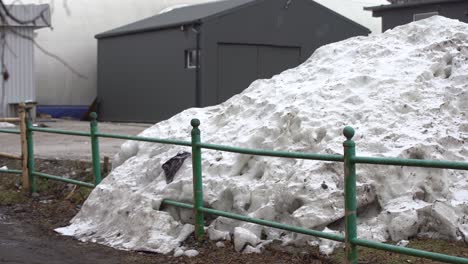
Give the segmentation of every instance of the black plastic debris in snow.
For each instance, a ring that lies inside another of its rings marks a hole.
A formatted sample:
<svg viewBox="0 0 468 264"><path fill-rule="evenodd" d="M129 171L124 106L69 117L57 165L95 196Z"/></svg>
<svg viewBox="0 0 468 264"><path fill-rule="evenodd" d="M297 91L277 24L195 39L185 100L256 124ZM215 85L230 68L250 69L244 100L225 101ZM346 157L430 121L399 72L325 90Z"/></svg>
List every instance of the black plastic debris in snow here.
<svg viewBox="0 0 468 264"><path fill-rule="evenodd" d="M165 162L162 166L163 169L166 177L166 183L168 184L172 182L174 178L175 175L184 163L185 159L191 156L191 153L183 151L184 152L179 152L177 155Z"/></svg>

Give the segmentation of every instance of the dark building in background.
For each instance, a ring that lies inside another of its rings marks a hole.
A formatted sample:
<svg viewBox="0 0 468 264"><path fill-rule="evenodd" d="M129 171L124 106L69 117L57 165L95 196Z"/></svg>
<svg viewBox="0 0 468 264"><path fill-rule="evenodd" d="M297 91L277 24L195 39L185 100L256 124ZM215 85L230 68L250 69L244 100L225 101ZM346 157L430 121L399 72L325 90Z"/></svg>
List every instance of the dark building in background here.
<svg viewBox="0 0 468 264"><path fill-rule="evenodd" d="M98 91L100 120L111 121L153 122L164 120L185 109L196 106L201 107L218 104L247 88L252 81L261 78L269 78L282 71L296 66L303 62L320 46L358 35L366 35L370 33L368 29L310 0L229 0L180 8L152 17L97 35L98 43Z"/></svg>
<svg viewBox="0 0 468 264"><path fill-rule="evenodd" d="M391 0L392 4L368 7L364 8L365 10L372 11L374 17L382 17L382 31L415 21L423 19L435 15L439 15L458 20L468 23L468 0Z"/></svg>

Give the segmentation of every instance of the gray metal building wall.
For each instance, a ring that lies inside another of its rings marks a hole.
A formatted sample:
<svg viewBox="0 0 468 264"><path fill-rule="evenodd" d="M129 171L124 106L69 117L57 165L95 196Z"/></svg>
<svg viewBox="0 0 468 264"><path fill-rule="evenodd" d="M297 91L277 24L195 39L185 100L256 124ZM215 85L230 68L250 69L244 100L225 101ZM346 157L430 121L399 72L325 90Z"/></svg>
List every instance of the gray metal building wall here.
<svg viewBox="0 0 468 264"><path fill-rule="evenodd" d="M4 99L3 108L0 112L0 116L11 116L15 115L14 105L26 101L36 101L36 94L34 74L34 49L32 41L22 37L22 35L33 39L34 29L30 27L13 27L17 35L6 29L6 36L7 46L4 52L4 60L8 76L7 80L0 81L0 95L3 90L5 93L4 97L0 97ZM2 66L0 63L0 72L3 72Z"/></svg>
<svg viewBox="0 0 468 264"><path fill-rule="evenodd" d="M32 41L13 33L7 33L7 42L10 47L14 47L14 50L6 49L5 56L5 61L9 74L9 79L5 82L7 103L17 103L24 102L24 100L28 100L35 101L36 97L34 74L34 49ZM34 32L34 28L16 28L15 31L22 35L32 39Z"/></svg>
<svg viewBox="0 0 468 264"><path fill-rule="evenodd" d="M230 13L212 19L204 23L201 30L202 38L202 50L208 51L203 53L201 69L202 73L201 83L202 93L202 105L214 105L224 100L227 96L220 91L219 78L218 51L220 43L263 45L274 47L300 47L300 62L304 62L318 47L354 36L370 34L369 30L358 24L310 0L299 0L287 5L287 1L259 1ZM233 69L241 69L248 66L239 62L239 65L232 65ZM239 89L237 93L248 87L246 86ZM252 78L250 82L256 80Z"/></svg>
<svg viewBox="0 0 468 264"><path fill-rule="evenodd" d="M10 14L14 15L18 19L24 21L29 21L35 18L37 18L34 23L20 24L15 21L11 18L7 16L6 17L5 25L9 26L28 27L40 28L47 27L51 24L51 14L49 4L15 4L11 5L5 5L8 9ZM4 25L2 21L0 21L0 25ZM19 1L11 1L14 2L21 2Z"/></svg>
<svg viewBox="0 0 468 264"><path fill-rule="evenodd" d="M194 25L166 29L111 37L98 38L98 93L100 119L107 121L151 122L164 120L185 109L196 106L205 106L217 104L248 87L249 83L259 78L269 78L274 73L296 66L307 59L319 46L358 35L367 35L369 30L310 0L296 0L286 6L287 1L257 1L202 21L199 28L194 30ZM197 70L185 68L185 51L197 48L197 30L200 32L201 63L198 88L197 85ZM240 58L265 58L252 63L239 61L232 64L222 72L219 63L224 46L224 54ZM243 81L232 89L224 90L219 80L223 74L230 74L229 82ZM258 63L255 75L246 69ZM277 67L263 68L275 63L279 63Z"/></svg>
<svg viewBox="0 0 468 264"><path fill-rule="evenodd" d="M463 22L468 23L468 1L463 2L447 3L442 3L409 7L394 9L390 9L383 11L378 11L374 12L374 16L382 16L382 31L385 31L401 25L413 22L413 15L418 13L439 12L439 15L454 19L457 19Z"/></svg>
<svg viewBox="0 0 468 264"><path fill-rule="evenodd" d="M163 30L122 36L99 39L98 44L98 92L100 120L112 121L152 122L156 120L164 120L176 113L195 105L196 92L195 81L197 72L193 69L185 69L185 63L184 50L195 49L196 45L195 33L189 30L183 31L179 28L172 28Z"/></svg>
<svg viewBox="0 0 468 264"><path fill-rule="evenodd" d="M36 101L36 89L34 61L34 45L32 40L34 39L34 30L47 26L51 24L49 7L46 3L42 5L17 5L7 6L11 14L21 20L28 21L42 14L41 18L37 20L35 24L19 24L8 18L5 24L0 23L0 34L4 33L6 37L5 50L2 50L2 45L0 45L0 54L4 53L5 70L0 63L0 73L7 72L8 77L5 81L1 75L0 77L3 81L0 80L0 100L4 100L0 104L0 116L12 116L16 115L16 111L15 106L19 103L27 101Z"/></svg>

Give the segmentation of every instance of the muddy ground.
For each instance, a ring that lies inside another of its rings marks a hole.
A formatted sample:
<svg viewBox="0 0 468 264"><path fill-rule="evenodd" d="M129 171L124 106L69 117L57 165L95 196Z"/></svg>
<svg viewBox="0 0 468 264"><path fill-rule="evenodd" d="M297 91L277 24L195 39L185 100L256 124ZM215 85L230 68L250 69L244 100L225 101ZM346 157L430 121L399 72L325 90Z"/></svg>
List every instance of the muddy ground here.
<svg viewBox="0 0 468 264"><path fill-rule="evenodd" d="M71 185L40 179L38 183L38 194L31 198L23 195L20 184L19 176L0 174L0 263L47 263L51 264L60 263L84 263L107 264L130 263L208 263L314 263L328 263L313 249L310 253L303 250L293 250L289 252L282 248L272 249L261 255L244 255L236 253L230 243L226 243L226 248L218 248L210 241L200 244L190 239L186 242L188 247L195 248L200 251L199 255L193 258L183 257L176 258L171 256L141 252L134 252L122 251L91 243L83 243L69 237L60 236L53 231L55 228L67 225L70 220L77 212L90 191L85 188L75 188ZM36 160L37 170L54 175L65 175L72 178L85 181L92 181L91 165L86 162L47 160ZM6 165L10 168L19 168L19 164L14 161L0 160L0 166Z"/></svg>
<svg viewBox="0 0 468 264"><path fill-rule="evenodd" d="M199 263L307 263L311 264L330 263L343 263L343 249L338 250L333 256L328 258L319 254L316 248L303 248L283 247L276 245L269 248L262 254L254 254L246 255L235 252L232 244L226 242L226 247L220 248L216 247L213 242L196 243L192 238L186 242L187 247L196 249L201 253L196 257L192 258L184 257L177 258L163 255L144 252L135 252L121 251L93 243L83 243L72 238L58 235L53 230L58 227L67 225L70 219L78 212L81 205L89 193L89 189L77 187L67 184L39 179L38 186L38 193L32 197L25 195L21 188L19 176L0 174L0 263L24 264L35 263L77 263L115 264L124 263L186 263L190 264ZM92 181L91 165L87 162L54 160L36 160L37 170L47 173L87 181ZM372 250L361 250L360 263L436 263L425 260ZM468 257L468 245L443 241L421 240L413 240L409 246ZM19 168L19 163L15 161L0 159L0 167L6 165L10 168Z"/></svg>

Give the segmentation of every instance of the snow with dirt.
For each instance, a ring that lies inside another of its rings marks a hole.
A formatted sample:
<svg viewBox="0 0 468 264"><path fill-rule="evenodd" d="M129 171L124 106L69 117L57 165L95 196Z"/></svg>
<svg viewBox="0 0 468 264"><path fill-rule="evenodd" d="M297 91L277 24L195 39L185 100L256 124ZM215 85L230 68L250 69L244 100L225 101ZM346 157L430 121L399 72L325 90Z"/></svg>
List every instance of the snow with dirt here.
<svg viewBox="0 0 468 264"><path fill-rule="evenodd" d="M13 124L5 122L0 122L0 128L14 128L17 127Z"/></svg>
<svg viewBox="0 0 468 264"><path fill-rule="evenodd" d="M202 141L211 143L251 148L316 153L343 154L343 129L347 124L354 127L358 155L463 161L468 161L468 60L468 24L441 17L432 17L376 35L353 38L319 48L304 64L266 80L258 80L242 93L219 105L200 109L189 109L144 131L141 136L190 140L190 120L197 117L201 120ZM170 184L166 183L162 164L188 148L147 143L125 142L116 158L114 170L93 192L68 227L58 229L62 234L74 236L82 240L102 243L116 248L181 254L181 244L193 231L192 211L170 207L161 207L161 201L166 198L186 202L192 202L192 175L190 158L186 160ZM344 200L343 195L343 163L337 163L263 157L203 150L204 202L208 207L298 226L335 233L343 231ZM385 166L358 165L359 237L381 241L400 241L416 236L468 241L468 173L463 171ZM338 243L219 217L206 217L209 221L207 229L210 239L217 240L233 239L236 250L246 252L261 252L264 245L275 239L294 245L318 245L323 253L330 253Z"/></svg>

